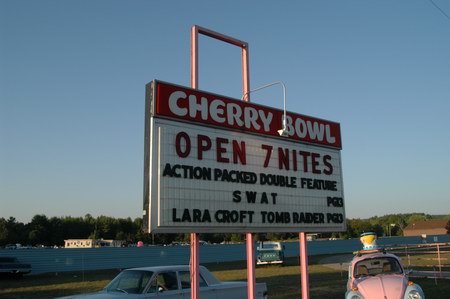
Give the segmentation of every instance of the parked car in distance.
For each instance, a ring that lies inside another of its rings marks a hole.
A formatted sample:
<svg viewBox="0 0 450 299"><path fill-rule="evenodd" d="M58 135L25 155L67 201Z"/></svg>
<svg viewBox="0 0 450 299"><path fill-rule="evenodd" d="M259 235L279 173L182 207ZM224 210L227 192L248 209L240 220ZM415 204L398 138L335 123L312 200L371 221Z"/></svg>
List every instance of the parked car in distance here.
<svg viewBox="0 0 450 299"><path fill-rule="evenodd" d="M258 265L267 264L283 264L284 262L284 246L279 242L274 242L267 241L263 242L259 242L261 243L257 246L257 263Z"/></svg>
<svg viewBox="0 0 450 299"><path fill-rule="evenodd" d="M135 268L124 270L117 276L102 290L96 293L69 296L60 298L69 299L86 298L84 299L115 298L159 298L170 299L174 298L191 299L190 269L188 265L182 265L180 266L162 266ZM235 281L222 282L217 279L213 275L207 268L200 266L199 281L200 298L205 299L247 299L247 282ZM267 287L265 283L256 283L256 299L267 299Z"/></svg>
<svg viewBox="0 0 450 299"><path fill-rule="evenodd" d="M30 264L21 263L16 257L6 257L2 256L4 257L0 257L0 274L4 276L21 277L22 275L30 273L32 270L32 268Z"/></svg>
<svg viewBox="0 0 450 299"><path fill-rule="evenodd" d="M370 299L374 298L405 299L425 299L424 294L420 286L408 280L407 274L402 266L399 258L392 254L380 252L361 255L356 255L353 259L349 267L349 273L347 287L346 299Z"/></svg>

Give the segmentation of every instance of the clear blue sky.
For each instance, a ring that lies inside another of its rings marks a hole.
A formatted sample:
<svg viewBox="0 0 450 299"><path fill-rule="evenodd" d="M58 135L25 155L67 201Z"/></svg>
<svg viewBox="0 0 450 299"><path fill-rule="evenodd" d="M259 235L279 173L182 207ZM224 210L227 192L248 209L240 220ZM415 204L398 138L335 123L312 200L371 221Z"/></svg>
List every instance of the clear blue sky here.
<svg viewBox="0 0 450 299"><path fill-rule="evenodd" d="M250 76L252 89L280 79L287 86L287 110L340 122L343 139L342 158L347 218L363 218L394 213L421 212L432 214L450 214L450 19L427 0L379 1L213 1L186 1L0 1L0 217L13 217L27 223L36 213L51 216L83 216L87 214L137 218L142 214L145 84L156 79L186 86L190 85L190 27L196 24L248 42L250 46ZM237 98L241 97L241 78L240 49L202 36L199 49L200 60L199 89ZM251 99L256 103L282 108L282 91L276 86L254 94ZM445 12L450 16L450 1L433 0Z"/></svg>

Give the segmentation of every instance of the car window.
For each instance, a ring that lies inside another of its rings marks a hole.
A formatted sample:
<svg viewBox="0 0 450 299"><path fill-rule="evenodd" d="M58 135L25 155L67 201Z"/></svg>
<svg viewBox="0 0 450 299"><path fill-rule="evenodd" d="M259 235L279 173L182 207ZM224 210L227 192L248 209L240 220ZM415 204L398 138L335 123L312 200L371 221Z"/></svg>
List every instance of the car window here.
<svg viewBox="0 0 450 299"><path fill-rule="evenodd" d="M180 280L182 287L182 289L190 289L191 287L190 272L188 271L180 271ZM199 286L202 287L207 286L207 284L201 275L199 275Z"/></svg>
<svg viewBox="0 0 450 299"><path fill-rule="evenodd" d="M163 292L167 291L178 290L178 281L177 277L176 272L172 271L167 272L159 273L153 281L151 282L150 287L148 290L148 293Z"/></svg>
<svg viewBox="0 0 450 299"><path fill-rule="evenodd" d="M128 271L124 271L117 276L110 284L108 284L106 288L107 292L117 292L131 294L141 294L144 290L153 274L153 272L145 271L130 270Z"/></svg>
<svg viewBox="0 0 450 299"><path fill-rule="evenodd" d="M146 272L146 273L142 275L141 280L139 283L139 293L143 293L144 290L148 284L153 274L153 272Z"/></svg>
<svg viewBox="0 0 450 299"><path fill-rule="evenodd" d="M158 291L157 278L156 276L151 282L148 291L147 289L147 293L156 293Z"/></svg>
<svg viewBox="0 0 450 299"><path fill-rule="evenodd" d="M370 275L389 274L403 274L402 269L399 263L396 259L388 257L382 257L376 258L368 259L360 261L355 265L354 270L354 277L358 277Z"/></svg>

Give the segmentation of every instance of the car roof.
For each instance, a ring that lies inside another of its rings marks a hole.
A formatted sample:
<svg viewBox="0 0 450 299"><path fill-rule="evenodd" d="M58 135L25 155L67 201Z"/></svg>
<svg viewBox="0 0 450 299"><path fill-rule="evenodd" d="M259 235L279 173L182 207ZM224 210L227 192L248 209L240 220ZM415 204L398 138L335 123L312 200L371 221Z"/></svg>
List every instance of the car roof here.
<svg viewBox="0 0 450 299"><path fill-rule="evenodd" d="M355 264L360 261L368 259L382 258L385 257L393 258L397 260L400 260L398 256L388 253L373 253L369 254L363 254L360 256L355 256L352 261L352 264Z"/></svg>
<svg viewBox="0 0 450 299"><path fill-rule="evenodd" d="M164 272L169 271L190 271L190 266L188 265L170 265L168 266L156 266L144 267L132 268L124 270L125 271L150 271L156 273ZM199 268L203 278L207 283L209 285L221 284L220 283L220 281L205 267L200 265Z"/></svg>
<svg viewBox="0 0 450 299"><path fill-rule="evenodd" d="M185 270L189 271L190 269L189 265L170 265L166 266L152 266L144 267L130 268L125 270L140 270L156 272L167 271L181 271ZM202 267L204 266L199 266Z"/></svg>

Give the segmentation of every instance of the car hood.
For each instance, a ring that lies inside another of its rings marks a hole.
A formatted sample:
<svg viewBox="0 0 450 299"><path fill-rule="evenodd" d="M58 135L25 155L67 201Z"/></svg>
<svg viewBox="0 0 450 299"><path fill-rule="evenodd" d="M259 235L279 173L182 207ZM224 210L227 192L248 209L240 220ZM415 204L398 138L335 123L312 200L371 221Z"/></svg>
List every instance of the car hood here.
<svg viewBox="0 0 450 299"><path fill-rule="evenodd" d="M356 283L358 290L365 299L402 299L405 291L406 283L404 276L400 275L379 275L377 276L371 276L358 279Z"/></svg>

